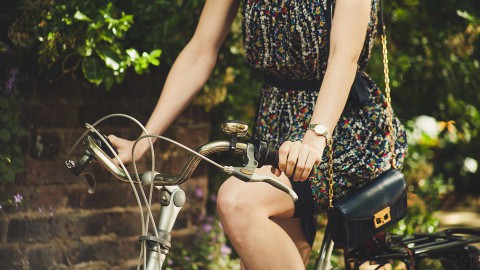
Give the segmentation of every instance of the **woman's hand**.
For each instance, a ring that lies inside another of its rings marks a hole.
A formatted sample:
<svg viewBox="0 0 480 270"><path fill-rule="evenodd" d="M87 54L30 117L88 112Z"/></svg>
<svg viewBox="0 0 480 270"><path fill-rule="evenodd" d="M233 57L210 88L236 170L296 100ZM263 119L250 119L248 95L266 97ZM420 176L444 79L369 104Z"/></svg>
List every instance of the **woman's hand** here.
<svg viewBox="0 0 480 270"><path fill-rule="evenodd" d="M284 142L279 149L279 164L278 168L273 168L271 172L278 176L283 172L289 177L293 177L293 181L305 181L310 174L314 165L319 165L322 159L323 151L326 145L325 138L318 136L312 131L307 131L303 140L294 142L288 141Z"/></svg>
<svg viewBox="0 0 480 270"><path fill-rule="evenodd" d="M134 141L132 141L117 137L114 135L109 135L108 138L112 144L113 147L118 151L118 155L123 164L127 164L132 163L132 148L134 144ZM138 142L135 148L135 161L137 161L144 155L146 148L142 142L149 142L145 139ZM119 165L118 159L114 158L111 160L117 165Z"/></svg>

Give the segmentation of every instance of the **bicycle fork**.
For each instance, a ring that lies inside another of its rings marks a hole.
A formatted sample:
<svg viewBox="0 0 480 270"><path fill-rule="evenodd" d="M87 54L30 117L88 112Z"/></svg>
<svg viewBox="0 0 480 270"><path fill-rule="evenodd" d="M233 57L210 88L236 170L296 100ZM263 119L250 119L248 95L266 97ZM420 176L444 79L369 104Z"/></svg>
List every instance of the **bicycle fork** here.
<svg viewBox="0 0 480 270"><path fill-rule="evenodd" d="M178 215L186 200L185 192L178 186L164 186L160 191L160 195L161 203L159 221L157 226L158 238L154 236L141 236L139 241L145 241L147 248L147 265L146 270L161 270L163 264L171 246L171 235L170 233L174 225Z"/></svg>

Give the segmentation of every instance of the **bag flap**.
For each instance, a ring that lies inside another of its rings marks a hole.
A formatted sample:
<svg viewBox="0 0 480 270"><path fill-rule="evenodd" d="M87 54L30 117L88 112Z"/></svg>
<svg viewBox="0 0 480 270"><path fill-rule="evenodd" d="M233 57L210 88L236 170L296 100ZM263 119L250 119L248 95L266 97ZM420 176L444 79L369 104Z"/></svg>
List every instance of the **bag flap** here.
<svg viewBox="0 0 480 270"><path fill-rule="evenodd" d="M395 170L391 170L384 173L371 182L361 188L356 192L339 201L334 205L336 209L340 211L346 220L365 220L373 218L374 214L387 207L388 206L392 206L395 201L400 197L405 190L406 184L403 174L399 171Z"/></svg>

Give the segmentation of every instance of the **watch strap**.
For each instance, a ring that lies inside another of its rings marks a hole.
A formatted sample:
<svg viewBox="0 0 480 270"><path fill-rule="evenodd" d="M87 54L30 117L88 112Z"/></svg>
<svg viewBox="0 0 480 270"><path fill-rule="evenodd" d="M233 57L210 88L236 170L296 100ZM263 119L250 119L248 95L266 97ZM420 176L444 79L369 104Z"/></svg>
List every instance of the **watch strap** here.
<svg viewBox="0 0 480 270"><path fill-rule="evenodd" d="M326 127L327 126L321 125L323 124L314 123L310 123L308 126L307 130L313 130L316 134L318 136L325 137L327 145L329 144L329 143L332 139L332 137L330 133ZM322 134L317 133L315 130L316 126L318 126L319 125L324 126L325 128L325 132Z"/></svg>

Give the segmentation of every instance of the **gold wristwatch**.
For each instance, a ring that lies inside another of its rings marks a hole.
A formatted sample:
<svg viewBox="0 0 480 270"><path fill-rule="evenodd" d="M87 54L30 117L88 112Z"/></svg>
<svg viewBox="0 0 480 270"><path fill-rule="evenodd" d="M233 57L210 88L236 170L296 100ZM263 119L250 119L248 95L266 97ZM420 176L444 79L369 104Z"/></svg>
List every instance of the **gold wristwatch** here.
<svg viewBox="0 0 480 270"><path fill-rule="evenodd" d="M331 141L331 136L329 132L328 133L328 129L325 125L319 124L309 124L308 129L308 130L312 130L317 134L315 135L325 137L327 145L329 145L330 139Z"/></svg>

